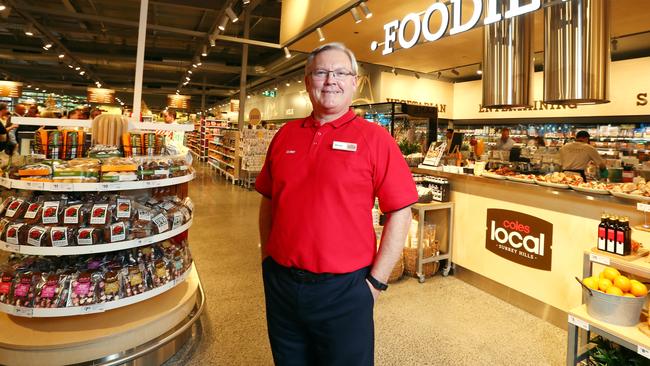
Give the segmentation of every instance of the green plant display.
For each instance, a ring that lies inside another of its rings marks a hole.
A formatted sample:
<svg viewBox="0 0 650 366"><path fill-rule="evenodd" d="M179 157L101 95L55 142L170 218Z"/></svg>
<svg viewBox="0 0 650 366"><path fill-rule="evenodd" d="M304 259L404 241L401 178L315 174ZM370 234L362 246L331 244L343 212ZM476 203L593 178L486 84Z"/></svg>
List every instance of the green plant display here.
<svg viewBox="0 0 650 366"><path fill-rule="evenodd" d="M594 366L646 366L650 365L650 360L640 355L633 351L619 345L600 336L598 336L589 341L596 346L589 350L588 353L587 365Z"/></svg>
<svg viewBox="0 0 650 366"><path fill-rule="evenodd" d="M416 143L411 143L406 140L407 139L402 139L398 144L399 148L403 155L407 156L411 154L421 152L421 145Z"/></svg>

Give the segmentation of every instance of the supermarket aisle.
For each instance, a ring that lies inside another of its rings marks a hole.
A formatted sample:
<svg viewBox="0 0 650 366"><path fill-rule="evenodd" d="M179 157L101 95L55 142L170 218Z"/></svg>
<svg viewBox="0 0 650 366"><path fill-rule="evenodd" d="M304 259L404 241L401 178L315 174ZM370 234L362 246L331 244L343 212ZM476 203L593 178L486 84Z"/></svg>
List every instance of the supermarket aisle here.
<svg viewBox="0 0 650 366"><path fill-rule="evenodd" d="M376 365L558 365L565 364L566 332L454 278L437 276L422 284L409 278L395 284L381 296L376 307ZM166 365L272 365L272 360L267 338L257 236L257 216L258 194L227 183L219 177L213 178L208 168L198 168L197 179L191 184L190 193L196 204L196 217L190 233L191 248L208 298L202 320L202 337L186 347Z"/></svg>

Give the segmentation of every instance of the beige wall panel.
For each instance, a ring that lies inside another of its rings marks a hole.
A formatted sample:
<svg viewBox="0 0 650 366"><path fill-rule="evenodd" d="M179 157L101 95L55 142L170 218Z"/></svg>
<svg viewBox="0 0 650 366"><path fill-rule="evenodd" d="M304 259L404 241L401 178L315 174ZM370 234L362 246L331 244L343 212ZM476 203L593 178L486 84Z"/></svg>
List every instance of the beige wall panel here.
<svg viewBox="0 0 650 366"><path fill-rule="evenodd" d="M379 100L385 103L389 98L407 101L412 101L420 103L426 103L438 106L439 111L438 118L452 118L453 110L454 84L425 78L416 79L413 74L407 75L395 74L388 72L381 72L381 94ZM444 104L444 111L440 106Z"/></svg>

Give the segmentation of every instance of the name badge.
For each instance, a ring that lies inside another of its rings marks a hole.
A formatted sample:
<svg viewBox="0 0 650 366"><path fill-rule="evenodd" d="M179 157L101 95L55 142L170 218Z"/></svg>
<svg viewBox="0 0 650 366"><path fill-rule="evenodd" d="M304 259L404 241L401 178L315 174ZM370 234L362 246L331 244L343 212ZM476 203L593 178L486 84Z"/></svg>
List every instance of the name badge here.
<svg viewBox="0 0 650 366"><path fill-rule="evenodd" d="M332 148L335 150L339 150L355 152L357 151L357 145L356 143L352 143L337 141L333 141L333 143Z"/></svg>

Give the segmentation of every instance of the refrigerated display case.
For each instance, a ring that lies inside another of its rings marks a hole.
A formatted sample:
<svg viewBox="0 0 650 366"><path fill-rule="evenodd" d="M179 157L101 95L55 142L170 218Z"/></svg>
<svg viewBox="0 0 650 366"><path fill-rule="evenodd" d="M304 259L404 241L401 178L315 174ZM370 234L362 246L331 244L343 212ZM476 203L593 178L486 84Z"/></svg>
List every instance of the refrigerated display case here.
<svg viewBox="0 0 650 366"><path fill-rule="evenodd" d="M406 104L401 103L388 102L382 103L358 105L353 106L356 114L361 117L369 121L377 124L385 128L394 137L401 149L404 155L409 155L415 153L425 154L428 148L431 143L437 141L436 133L438 120L438 113L437 108L433 107Z"/></svg>

